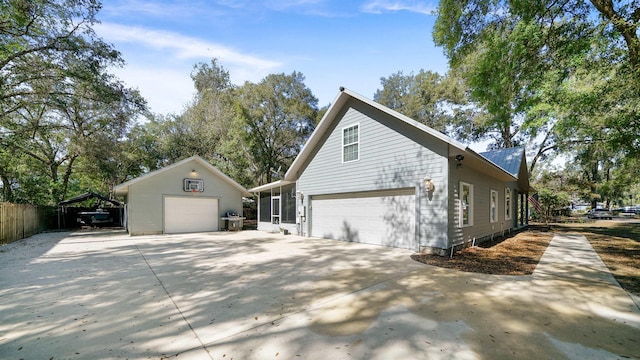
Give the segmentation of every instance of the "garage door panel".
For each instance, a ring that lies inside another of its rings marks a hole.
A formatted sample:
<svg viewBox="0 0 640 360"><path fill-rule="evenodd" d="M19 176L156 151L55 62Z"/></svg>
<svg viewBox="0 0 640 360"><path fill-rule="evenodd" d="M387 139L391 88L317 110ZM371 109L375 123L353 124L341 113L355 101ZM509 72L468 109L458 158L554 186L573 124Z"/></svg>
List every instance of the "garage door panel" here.
<svg viewBox="0 0 640 360"><path fill-rule="evenodd" d="M168 196L164 198L164 233L171 233L203 232L214 231L218 231L219 218L218 203L218 199L189 197L170 197Z"/></svg>
<svg viewBox="0 0 640 360"><path fill-rule="evenodd" d="M312 198L311 236L318 237L411 249L415 249L415 195L401 195L369 196L341 198L334 196L328 196L320 198Z"/></svg>

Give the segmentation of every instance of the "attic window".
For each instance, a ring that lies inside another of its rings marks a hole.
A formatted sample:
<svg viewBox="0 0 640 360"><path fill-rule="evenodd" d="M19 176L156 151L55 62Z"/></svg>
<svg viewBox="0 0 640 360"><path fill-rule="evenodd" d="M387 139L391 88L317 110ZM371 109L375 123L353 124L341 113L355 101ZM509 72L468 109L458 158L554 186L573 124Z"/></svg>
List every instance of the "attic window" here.
<svg viewBox="0 0 640 360"><path fill-rule="evenodd" d="M342 143L342 159L343 163L359 160L359 124L351 126L342 129L343 134Z"/></svg>

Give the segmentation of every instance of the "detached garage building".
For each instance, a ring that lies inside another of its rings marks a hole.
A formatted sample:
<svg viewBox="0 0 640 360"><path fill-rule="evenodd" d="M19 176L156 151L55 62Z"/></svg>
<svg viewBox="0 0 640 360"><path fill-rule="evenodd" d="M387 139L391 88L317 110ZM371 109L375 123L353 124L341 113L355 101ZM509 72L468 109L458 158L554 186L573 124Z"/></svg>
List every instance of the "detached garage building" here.
<svg viewBox="0 0 640 360"><path fill-rule="evenodd" d="M251 195L246 189L200 157L194 156L116 186L114 192L116 196L125 196L125 225L130 235L161 234L220 231L222 223L221 218L228 212L242 215L242 197Z"/></svg>
<svg viewBox="0 0 640 360"><path fill-rule="evenodd" d="M275 231L280 227L304 236L327 238L445 254L453 248L462 247L527 225L527 195L529 184L524 148L514 148L479 154L460 142L349 90L342 90L282 179L250 190L259 197L259 230Z"/></svg>

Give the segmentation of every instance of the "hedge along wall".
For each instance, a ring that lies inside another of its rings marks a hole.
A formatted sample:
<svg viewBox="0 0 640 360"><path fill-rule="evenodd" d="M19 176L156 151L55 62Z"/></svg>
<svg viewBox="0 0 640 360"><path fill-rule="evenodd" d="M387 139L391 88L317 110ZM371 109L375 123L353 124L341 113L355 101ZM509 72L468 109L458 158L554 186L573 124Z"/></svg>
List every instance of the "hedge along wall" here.
<svg viewBox="0 0 640 360"><path fill-rule="evenodd" d="M5 244L32 236L46 229L47 221L47 216L46 208L27 204L15 204L4 202L0 204L0 244Z"/></svg>

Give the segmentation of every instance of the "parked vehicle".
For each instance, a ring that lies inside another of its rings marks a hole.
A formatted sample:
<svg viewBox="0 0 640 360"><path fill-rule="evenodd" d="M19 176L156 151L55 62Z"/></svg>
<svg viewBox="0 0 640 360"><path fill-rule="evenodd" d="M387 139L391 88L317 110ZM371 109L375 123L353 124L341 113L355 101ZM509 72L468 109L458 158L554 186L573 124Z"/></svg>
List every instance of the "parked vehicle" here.
<svg viewBox="0 0 640 360"><path fill-rule="evenodd" d="M105 225L113 223L113 218L111 217L109 212L103 209L97 209L96 211L90 212L82 212L78 213L77 222L82 225L91 226L98 226Z"/></svg>
<svg viewBox="0 0 640 360"><path fill-rule="evenodd" d="M588 217L592 219L607 219L611 220L613 217L612 213L610 210L601 208L596 208L598 209L593 209L588 213Z"/></svg>
<svg viewBox="0 0 640 360"><path fill-rule="evenodd" d="M640 214L640 207L636 206L627 206L625 207L620 209L620 212L623 213L629 214L633 214L637 215Z"/></svg>

